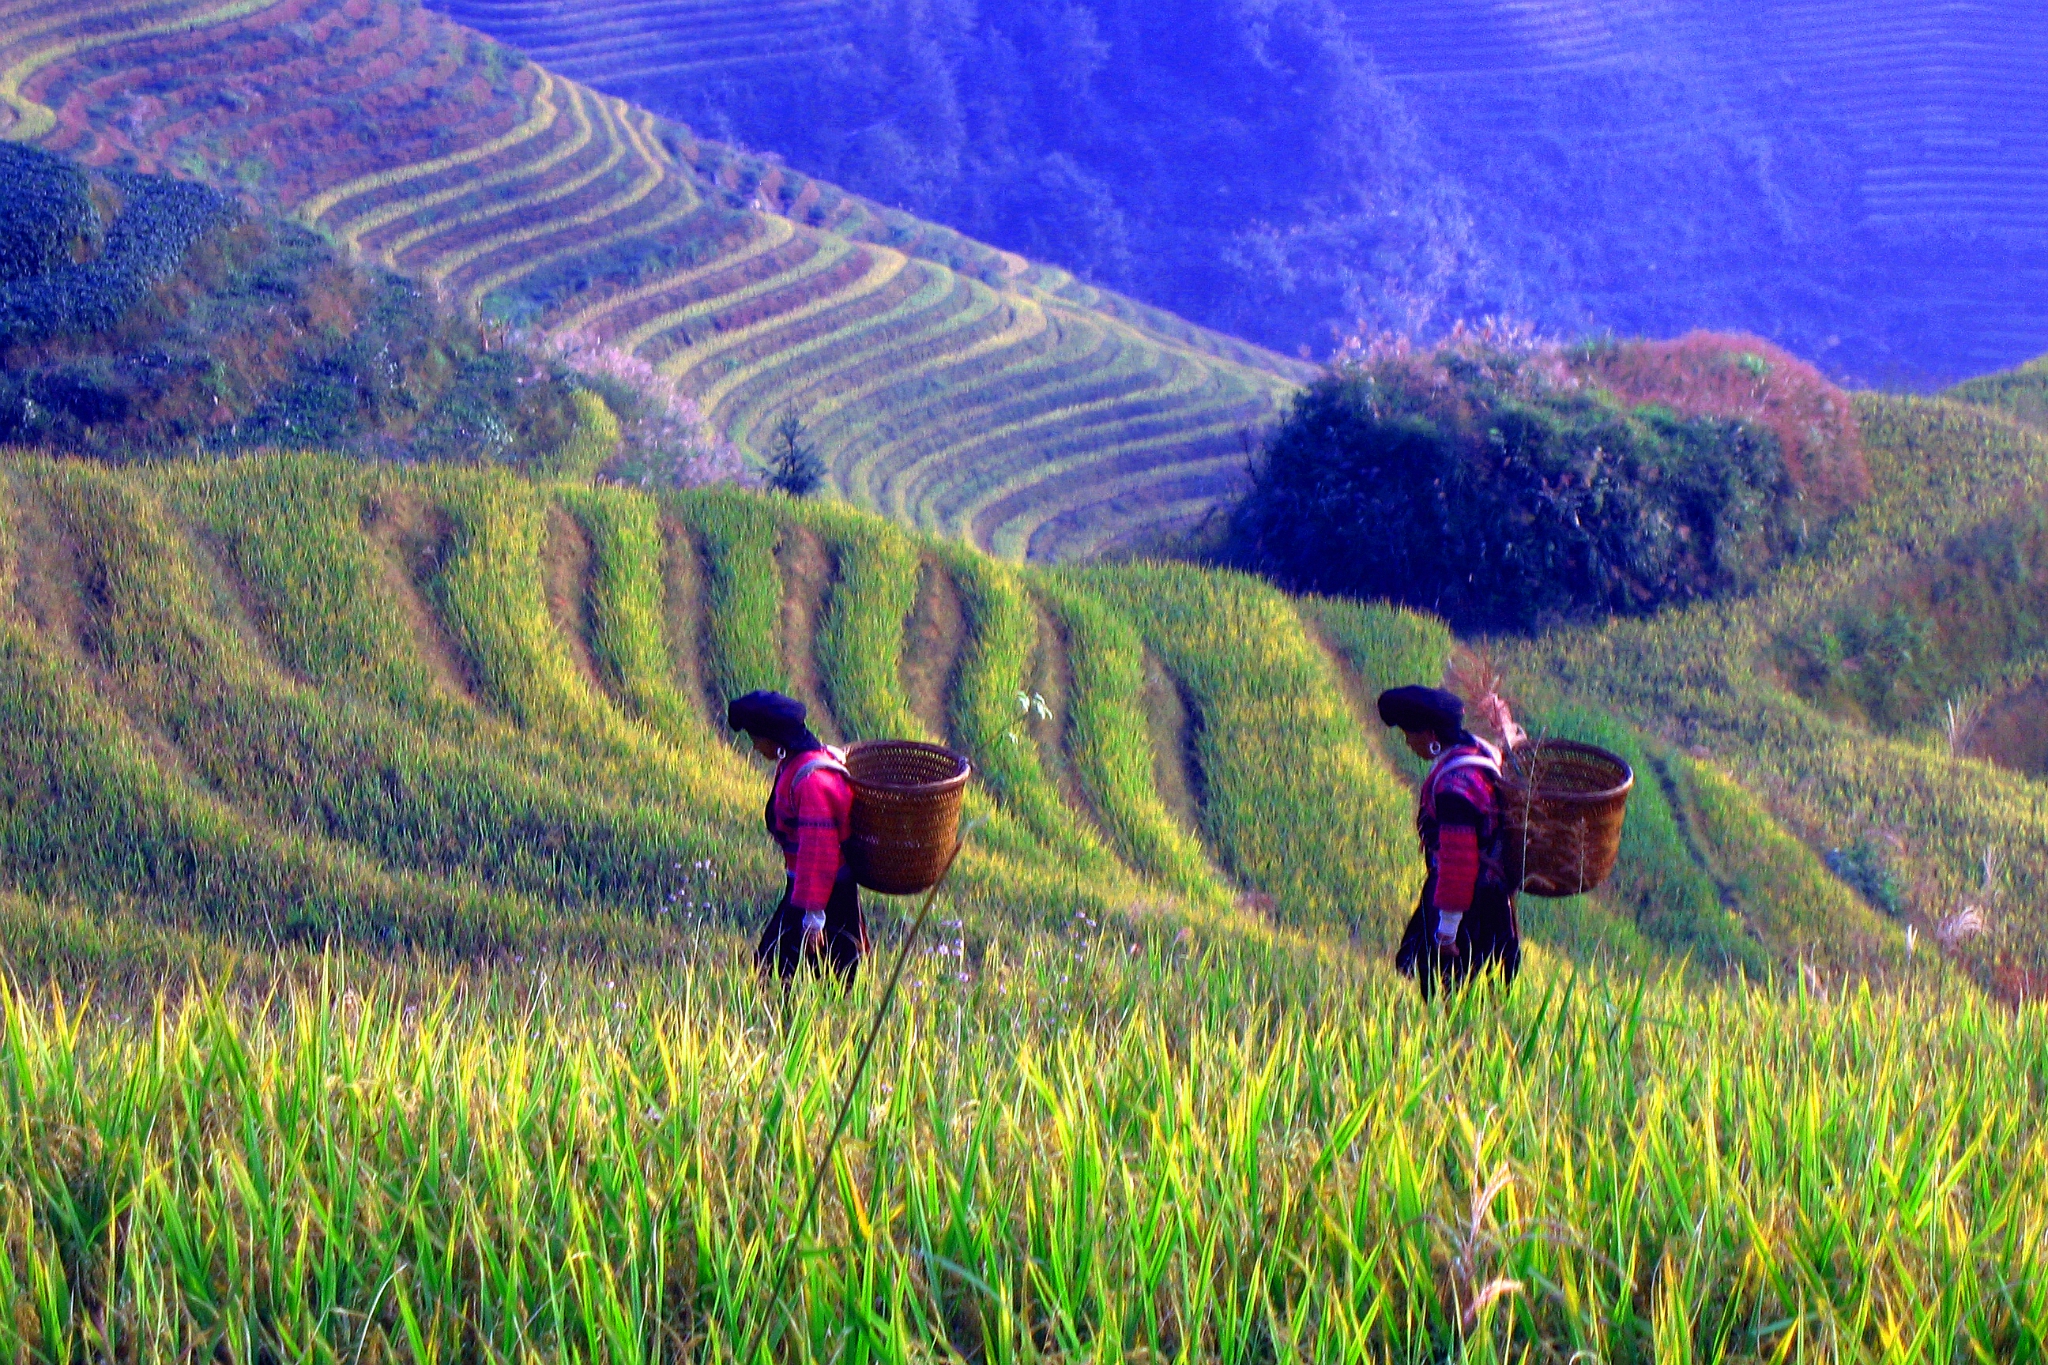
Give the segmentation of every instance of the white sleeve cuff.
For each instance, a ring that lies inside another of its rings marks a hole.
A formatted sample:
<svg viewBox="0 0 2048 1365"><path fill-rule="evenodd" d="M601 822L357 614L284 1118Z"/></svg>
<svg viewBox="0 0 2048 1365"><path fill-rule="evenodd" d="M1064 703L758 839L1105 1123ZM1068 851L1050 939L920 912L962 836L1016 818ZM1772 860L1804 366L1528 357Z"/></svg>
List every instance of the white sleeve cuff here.
<svg viewBox="0 0 2048 1365"><path fill-rule="evenodd" d="M803 928L806 935L820 933L825 929L825 916L823 912L808 913L803 916Z"/></svg>
<svg viewBox="0 0 2048 1365"><path fill-rule="evenodd" d="M1455 940L1462 922L1463 912L1447 912L1439 911L1437 934L1440 939Z"/></svg>

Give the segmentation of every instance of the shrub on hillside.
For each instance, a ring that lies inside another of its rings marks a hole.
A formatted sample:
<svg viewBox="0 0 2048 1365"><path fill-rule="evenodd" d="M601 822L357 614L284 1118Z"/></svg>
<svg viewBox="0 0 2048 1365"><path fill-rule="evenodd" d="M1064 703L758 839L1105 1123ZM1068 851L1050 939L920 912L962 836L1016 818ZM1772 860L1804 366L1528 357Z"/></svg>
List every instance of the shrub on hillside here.
<svg viewBox="0 0 2048 1365"><path fill-rule="evenodd" d="M1461 336L1428 354L1398 344L1357 347L1302 395L1255 470L1253 487L1232 514L1223 556L1296 589L1391 600L1437 612L1465 630L1528 630L1571 617L1648 613L1668 604L1744 590L1826 530L1829 518L1868 488L1848 417L1808 394L1809 379L1767 384L1779 361L1735 362L1751 390L1718 376L1723 351L1703 343L1566 348L1529 344L1511 335ZM1798 443L1790 460L1779 430Z"/></svg>
<svg viewBox="0 0 2048 1365"><path fill-rule="evenodd" d="M239 218L227 201L196 185L140 175L105 176L32 149L0 147L0 168L25 189L0 206L0 442L114 462L265 447L320 448L401 460L585 469L602 442L589 439L592 389L625 420L632 449L696 453L698 421L674 421L674 390L584 369L580 353L544 352L437 310L431 297L405 278L352 265L316 234L288 222ZM709 482L716 462L686 463L684 482Z"/></svg>
<svg viewBox="0 0 2048 1365"><path fill-rule="evenodd" d="M739 448L710 429L698 404L683 391L676 377L662 373L641 357L607 344L593 334L559 330L540 342L546 353L607 402L619 421L618 448L602 469L611 481L648 488L686 488L718 483L758 483Z"/></svg>
<svg viewBox="0 0 2048 1365"><path fill-rule="evenodd" d="M790 412L779 419L774 432L774 440L765 474L766 486L799 499L808 497L823 483L827 472L826 465L815 449L800 418Z"/></svg>
<svg viewBox="0 0 2048 1365"><path fill-rule="evenodd" d="M1768 429L1776 438L1794 488L1824 516L1861 502L1870 493L1870 480L1850 399L1811 365L1761 338L1695 331L1673 341L1589 342L1566 353L1574 377L1601 386L1628 405L1663 405L1683 416L1738 420Z"/></svg>
<svg viewBox="0 0 2048 1365"><path fill-rule="evenodd" d="M452 373L430 412L410 432L410 457L433 463L552 464L577 429L578 414L572 389L523 351L495 347L450 355Z"/></svg>
<svg viewBox="0 0 2048 1365"><path fill-rule="evenodd" d="M203 186L151 177L123 176L110 182L126 199L97 250L76 261L61 258L63 242L77 241L90 231L93 217L74 213L76 187L66 175L48 180L61 186L48 208L61 216L12 234L18 264L45 267L37 273L24 275L0 286L0 344L36 341L107 330L143 300L152 288L174 274L200 239L237 217L233 203Z"/></svg>
<svg viewBox="0 0 2048 1365"><path fill-rule="evenodd" d="M85 173L70 164L17 144L0 143L0 181L7 185L7 194L0 198L0 286L9 286L57 271L96 248L103 224Z"/></svg>

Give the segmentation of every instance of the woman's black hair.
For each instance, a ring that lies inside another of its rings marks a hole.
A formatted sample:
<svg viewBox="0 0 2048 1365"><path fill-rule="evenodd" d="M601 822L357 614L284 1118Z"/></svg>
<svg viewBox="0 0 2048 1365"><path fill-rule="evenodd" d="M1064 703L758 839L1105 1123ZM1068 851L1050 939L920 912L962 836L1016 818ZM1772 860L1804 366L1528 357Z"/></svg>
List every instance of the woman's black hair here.
<svg viewBox="0 0 2048 1365"><path fill-rule="evenodd" d="M1383 723L1413 733L1433 734L1445 747L1476 742L1463 726L1464 704L1455 694L1440 689L1411 685L1386 690L1378 697L1378 711Z"/></svg>
<svg viewBox="0 0 2048 1365"><path fill-rule="evenodd" d="M728 705L728 723L731 728L746 731L757 738L767 739L791 755L811 752L825 747L806 725L807 707L802 701L774 691L760 690L733 699Z"/></svg>

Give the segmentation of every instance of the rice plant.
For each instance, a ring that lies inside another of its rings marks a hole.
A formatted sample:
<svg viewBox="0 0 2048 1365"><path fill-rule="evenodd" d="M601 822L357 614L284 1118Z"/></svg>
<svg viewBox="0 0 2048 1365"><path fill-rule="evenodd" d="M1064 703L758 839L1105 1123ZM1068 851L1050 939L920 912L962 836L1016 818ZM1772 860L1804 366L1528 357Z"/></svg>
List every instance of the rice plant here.
<svg viewBox="0 0 2048 1365"><path fill-rule="evenodd" d="M1412 839L1410 798L1362 735L1329 659L1305 635L1294 607L1281 594L1248 577L1162 563L1061 571L1123 610L1192 698L1194 727L1187 743L1199 775L1205 831L1233 876L1279 901L1279 913L1291 923L1383 932L1406 916L1419 880Z"/></svg>
<svg viewBox="0 0 2048 1365"><path fill-rule="evenodd" d="M769 1001L722 949L637 977L547 963L432 981L333 956L264 1001L198 983L180 997L75 1004L10 987L1 995L0 1348L15 1358L229 1355L325 1359L729 1359L758 1330L775 1360L1386 1359L2038 1359L2048 1339L2046 1151L2027 1094L2048 1066L2045 1017L1957 997L1791 994L1585 977L1540 960L1510 998L1480 993L1432 1013L1376 971L1250 939L1191 951L1169 939L1082 935L964 964L931 961L887 1026L814 1218L793 1219L874 987ZM802 1248L789 1289L770 1295L774 1252L791 1232Z"/></svg>

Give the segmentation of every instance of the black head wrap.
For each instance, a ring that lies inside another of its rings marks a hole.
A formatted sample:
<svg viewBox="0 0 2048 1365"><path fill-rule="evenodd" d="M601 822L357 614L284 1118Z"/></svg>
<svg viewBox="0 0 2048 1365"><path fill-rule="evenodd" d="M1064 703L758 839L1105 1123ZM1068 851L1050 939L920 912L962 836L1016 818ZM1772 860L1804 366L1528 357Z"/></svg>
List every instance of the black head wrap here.
<svg viewBox="0 0 2048 1365"><path fill-rule="evenodd" d="M1380 717L1385 724L1413 733L1430 733L1447 744L1458 742L1464 734L1463 724L1464 704L1458 696L1447 691L1416 685L1408 685L1381 692L1377 703Z"/></svg>
<svg viewBox="0 0 2048 1365"><path fill-rule="evenodd" d="M824 747L806 725L807 708L804 702L774 691L760 690L732 699L728 707L728 723L731 728L745 731L757 738L767 740L791 754L808 752Z"/></svg>

